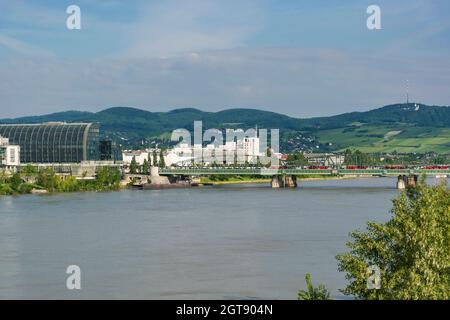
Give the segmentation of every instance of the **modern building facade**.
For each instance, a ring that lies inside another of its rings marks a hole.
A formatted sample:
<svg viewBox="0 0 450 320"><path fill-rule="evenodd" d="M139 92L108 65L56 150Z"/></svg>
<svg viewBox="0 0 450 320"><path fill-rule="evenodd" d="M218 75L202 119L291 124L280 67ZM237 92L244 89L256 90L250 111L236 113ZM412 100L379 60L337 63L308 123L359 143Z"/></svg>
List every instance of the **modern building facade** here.
<svg viewBox="0 0 450 320"><path fill-rule="evenodd" d="M8 138L10 144L20 146L20 159L21 163L79 163L85 161L95 161L100 160L99 139L99 128L98 124L90 123L73 123L51 122L40 124L0 124L0 136Z"/></svg>
<svg viewBox="0 0 450 320"><path fill-rule="evenodd" d="M111 140L100 140L99 148L99 152L100 160L103 161L122 161L122 153L119 146L113 141Z"/></svg>

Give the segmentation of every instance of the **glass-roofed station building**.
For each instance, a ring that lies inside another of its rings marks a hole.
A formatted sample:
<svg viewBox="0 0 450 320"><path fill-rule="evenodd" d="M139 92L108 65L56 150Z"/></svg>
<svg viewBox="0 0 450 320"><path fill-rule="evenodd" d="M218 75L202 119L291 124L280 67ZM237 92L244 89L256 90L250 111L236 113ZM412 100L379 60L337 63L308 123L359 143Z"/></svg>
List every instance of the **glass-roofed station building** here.
<svg viewBox="0 0 450 320"><path fill-rule="evenodd" d="M0 124L0 136L8 138L10 143L16 145L20 145L20 159L21 163L79 163L86 161L96 161L100 160L99 125L94 123L73 123L52 122L40 124Z"/></svg>

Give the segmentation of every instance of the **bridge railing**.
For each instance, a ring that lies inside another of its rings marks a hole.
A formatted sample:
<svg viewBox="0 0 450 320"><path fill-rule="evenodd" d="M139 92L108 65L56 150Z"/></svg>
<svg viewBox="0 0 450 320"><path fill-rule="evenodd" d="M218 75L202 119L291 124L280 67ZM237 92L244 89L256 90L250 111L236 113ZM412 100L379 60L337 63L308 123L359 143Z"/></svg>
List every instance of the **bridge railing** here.
<svg viewBox="0 0 450 320"><path fill-rule="evenodd" d="M286 174L287 175L424 175L440 175L438 174L450 175L450 169L381 169L305 169L298 168L284 169L258 168L166 168L164 169L160 169L160 174L173 175L260 175L265 176L282 175Z"/></svg>

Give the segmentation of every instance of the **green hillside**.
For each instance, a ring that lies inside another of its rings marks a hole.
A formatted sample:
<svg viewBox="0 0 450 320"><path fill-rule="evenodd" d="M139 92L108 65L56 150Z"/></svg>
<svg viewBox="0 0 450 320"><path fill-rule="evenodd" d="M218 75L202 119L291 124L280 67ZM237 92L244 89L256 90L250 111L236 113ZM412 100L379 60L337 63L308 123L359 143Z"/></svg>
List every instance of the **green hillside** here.
<svg viewBox="0 0 450 320"><path fill-rule="evenodd" d="M419 127L401 124L397 125L385 126L374 126L372 125L366 126L339 128L327 130L322 130L317 132L320 141L326 144L331 142L334 150L343 150L347 148L356 148L364 152L391 152L395 151L403 153L409 153L414 152L419 153L423 153L432 151L438 153L450 153L450 128Z"/></svg>
<svg viewBox="0 0 450 320"><path fill-rule="evenodd" d="M167 144L171 132L178 128L193 129L194 120L202 120L204 129L213 128L223 129L228 128L252 128L257 125L261 128L279 128L281 135L281 148L284 153L296 150L311 151L325 151L342 150L350 147L369 152L433 152L450 154L450 107L429 106L411 103L391 105L365 112L354 112L328 117L299 119L272 112L250 109L230 109L218 112L206 112L192 108L186 108L165 112L150 112L130 107L114 107L96 113L72 111L13 119L0 120L0 123L39 123L53 121L78 122L99 122L103 135L116 141L125 147L139 147L143 144Z"/></svg>

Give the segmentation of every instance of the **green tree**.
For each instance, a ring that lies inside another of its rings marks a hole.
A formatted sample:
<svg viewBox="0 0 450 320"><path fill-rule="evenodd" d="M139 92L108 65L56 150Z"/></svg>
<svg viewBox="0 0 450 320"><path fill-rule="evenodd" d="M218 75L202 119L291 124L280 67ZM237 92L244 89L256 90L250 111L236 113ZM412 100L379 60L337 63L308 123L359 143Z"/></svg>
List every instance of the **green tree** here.
<svg viewBox="0 0 450 320"><path fill-rule="evenodd" d="M142 173L144 174L148 174L149 172L149 164L147 160L148 159L144 159L144 161L142 167Z"/></svg>
<svg viewBox="0 0 450 320"><path fill-rule="evenodd" d="M66 179L62 180L59 181L58 186L58 191L65 192L72 192L79 191L80 189L80 185L77 179L73 176L68 176L70 177L66 177Z"/></svg>
<svg viewBox="0 0 450 320"><path fill-rule="evenodd" d="M0 171L0 184L5 184L9 182L9 179L5 171L1 170Z"/></svg>
<svg viewBox="0 0 450 320"><path fill-rule="evenodd" d="M43 170L38 174L36 181L36 184L46 189L51 192L55 191L57 189L58 183L58 179L55 174L55 172L51 169L48 168Z"/></svg>
<svg viewBox="0 0 450 320"><path fill-rule="evenodd" d="M100 167L97 171L96 175L96 179L97 183L101 186L108 187L118 187L119 184L121 179L121 174L119 169L112 167Z"/></svg>
<svg viewBox="0 0 450 320"><path fill-rule="evenodd" d="M446 157L444 156L439 156L433 160L433 164L440 165L444 165L448 163L448 161Z"/></svg>
<svg viewBox="0 0 450 320"><path fill-rule="evenodd" d="M38 174L36 167L32 166L31 164L27 164L23 169L21 173L25 176L28 177L34 176Z"/></svg>
<svg viewBox="0 0 450 320"><path fill-rule="evenodd" d="M158 165L157 152L155 148L152 153L152 161L153 159L152 165L155 167L159 166Z"/></svg>
<svg viewBox="0 0 450 320"><path fill-rule="evenodd" d="M138 165L136 159L134 155L130 164L130 173L132 174L136 174L137 172Z"/></svg>
<svg viewBox="0 0 450 320"><path fill-rule="evenodd" d="M23 182L19 173L14 173L9 180L10 185L13 190L18 191L20 186Z"/></svg>
<svg viewBox="0 0 450 320"><path fill-rule="evenodd" d="M302 166L307 164L307 162L302 152L297 152L295 153L289 154L287 158L287 164L295 166Z"/></svg>
<svg viewBox="0 0 450 320"><path fill-rule="evenodd" d="M166 166L164 157L163 152L163 150L160 150L159 159L159 167L161 168L165 168Z"/></svg>
<svg viewBox="0 0 450 320"><path fill-rule="evenodd" d="M392 218L384 224L368 222L366 232L358 231L350 233L354 241L347 244L351 252L336 256L339 263L339 270L345 272L349 284L342 292L347 295L352 295L362 299L450 299L450 192L444 184L435 186L427 186L423 178L416 188L409 189L393 200ZM367 285L368 277L370 273L369 266L377 266L380 270L381 285L379 289L370 289Z"/></svg>
<svg viewBox="0 0 450 320"><path fill-rule="evenodd" d="M10 184L0 184L0 195L11 195L15 193L16 191L12 189Z"/></svg>
<svg viewBox="0 0 450 320"><path fill-rule="evenodd" d="M308 272L305 276L305 280L307 285L307 290L299 290L298 293L298 300L331 300L330 294L323 284L319 284L316 288L312 286L311 278L309 273Z"/></svg>
<svg viewBox="0 0 450 320"><path fill-rule="evenodd" d="M257 158L256 167L261 168L262 166L262 164L259 156L257 156Z"/></svg>
<svg viewBox="0 0 450 320"><path fill-rule="evenodd" d="M349 164L353 164L354 160L353 158L353 154L351 149L346 149L344 153L344 164L349 165Z"/></svg>

